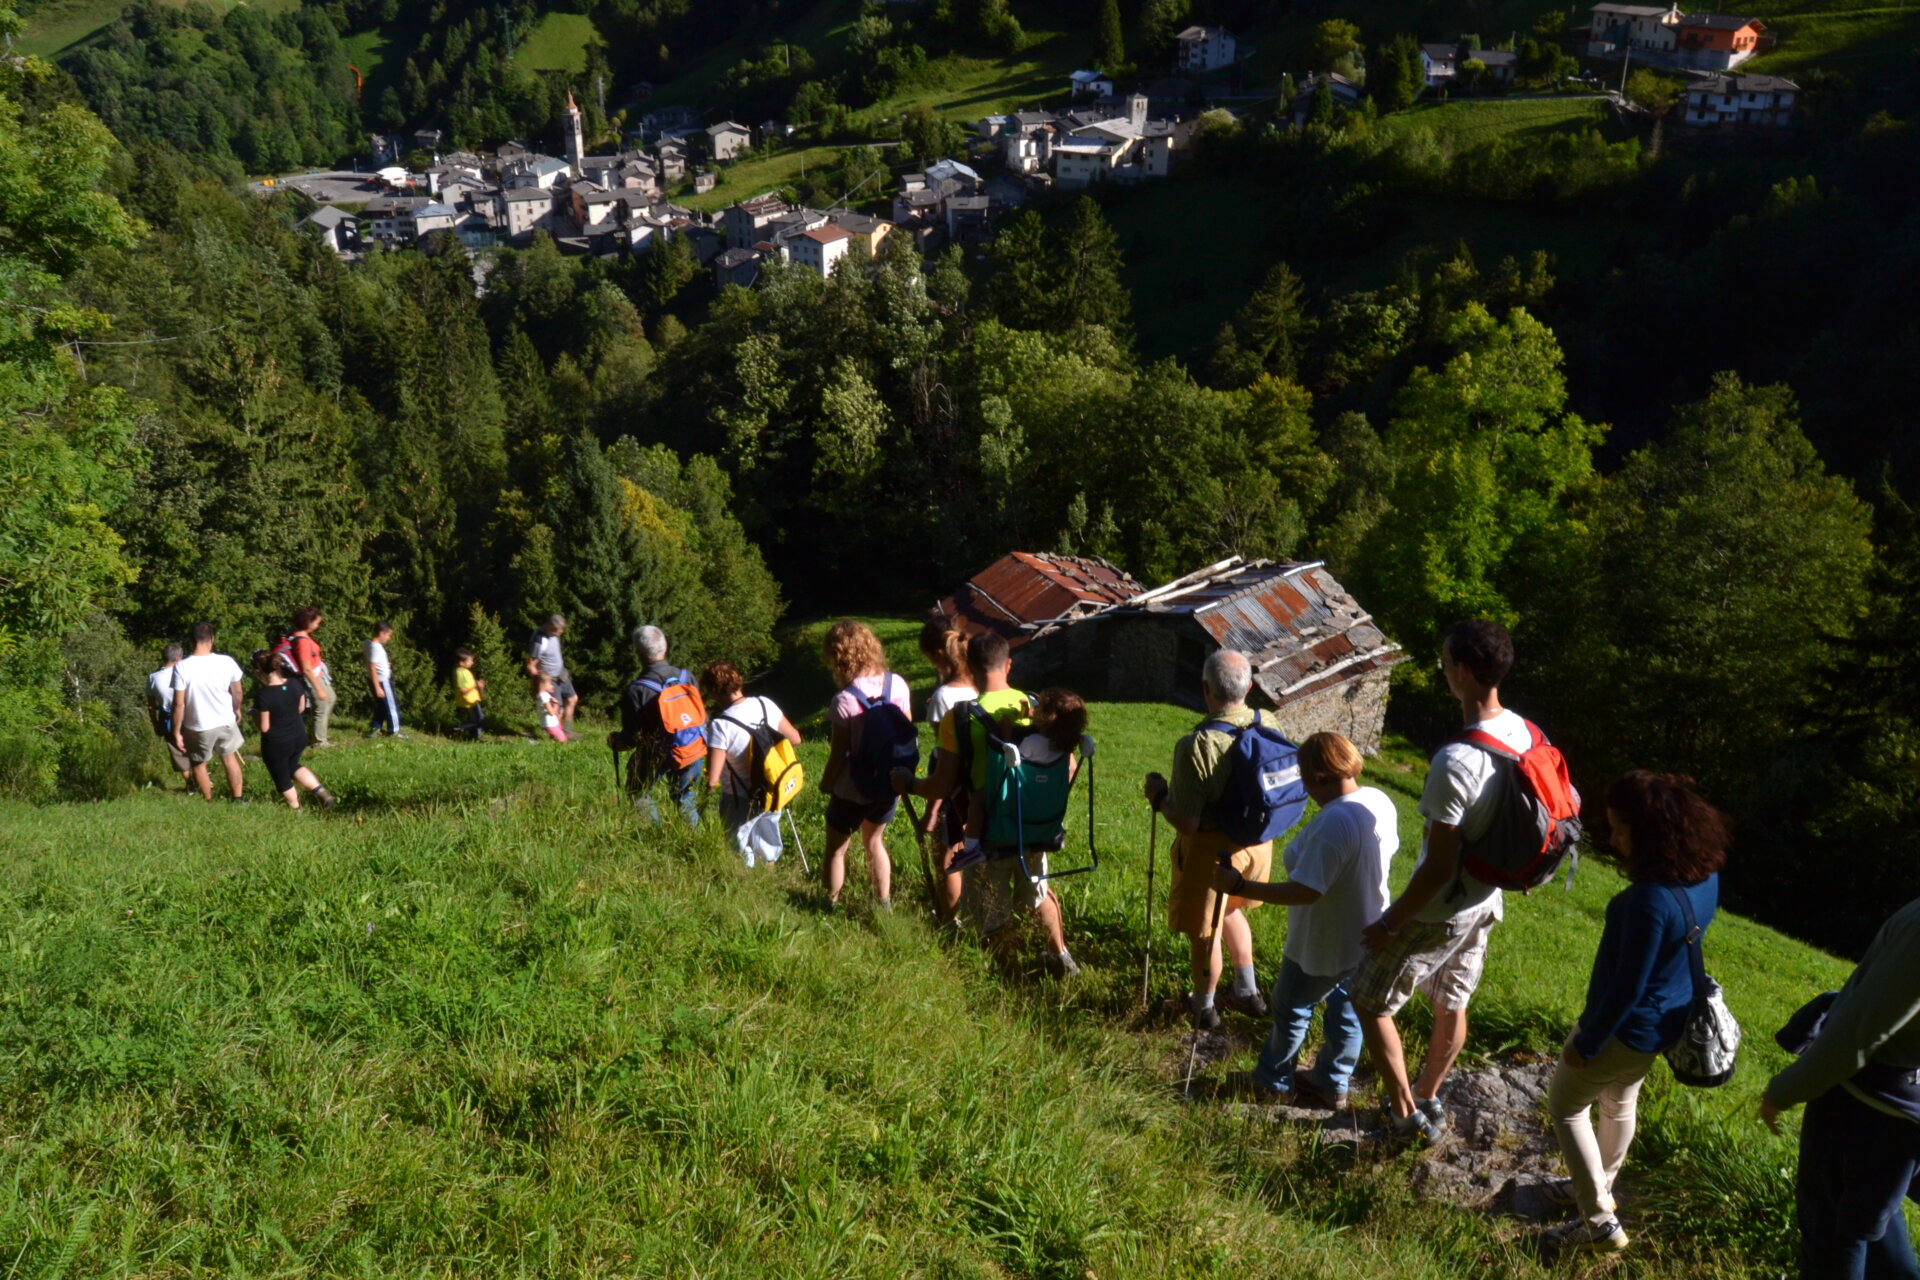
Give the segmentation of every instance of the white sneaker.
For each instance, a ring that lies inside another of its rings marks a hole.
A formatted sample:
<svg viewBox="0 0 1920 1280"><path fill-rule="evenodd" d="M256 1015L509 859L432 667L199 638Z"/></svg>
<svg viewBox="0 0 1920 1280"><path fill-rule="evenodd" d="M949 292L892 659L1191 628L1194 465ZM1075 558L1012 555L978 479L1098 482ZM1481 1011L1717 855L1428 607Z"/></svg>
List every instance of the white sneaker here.
<svg viewBox="0 0 1920 1280"><path fill-rule="evenodd" d="M1580 1218L1543 1232L1541 1239L1544 1245L1557 1252L1615 1252L1626 1249L1630 1240L1616 1217L1610 1215L1597 1223Z"/></svg>

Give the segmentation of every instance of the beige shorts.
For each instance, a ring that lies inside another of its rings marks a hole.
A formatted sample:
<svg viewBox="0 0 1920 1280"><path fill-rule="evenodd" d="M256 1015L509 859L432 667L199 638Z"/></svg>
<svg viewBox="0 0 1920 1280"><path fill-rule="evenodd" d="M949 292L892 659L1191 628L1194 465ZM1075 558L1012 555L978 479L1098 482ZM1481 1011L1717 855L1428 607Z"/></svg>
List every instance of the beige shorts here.
<svg viewBox="0 0 1920 1280"><path fill-rule="evenodd" d="M206 764L216 756L222 757L238 753L244 745L244 737L237 725L231 724L205 730L184 730L183 735L188 760L195 766Z"/></svg>
<svg viewBox="0 0 1920 1280"><path fill-rule="evenodd" d="M1017 915L1036 911L1047 896L1046 882L1022 873L1019 857L1003 857L979 863L964 872L960 907L970 925L983 933L992 933L1005 926ZM1026 866L1036 875L1046 875L1047 862L1044 854L1028 856Z"/></svg>
<svg viewBox="0 0 1920 1280"><path fill-rule="evenodd" d="M1500 914L1492 905L1439 922L1412 922L1390 937L1383 951L1367 953L1348 989L1354 1006L1364 1013L1379 1016L1395 1016L1417 990L1425 995L1434 1009L1465 1010L1483 975L1490 933Z"/></svg>
<svg viewBox="0 0 1920 1280"><path fill-rule="evenodd" d="M1271 878L1272 842L1239 849L1220 831L1204 830L1194 835L1178 835L1171 852L1172 880L1168 904L1168 921L1170 930L1196 938L1211 938L1217 895L1212 886L1214 871L1223 853L1228 854L1233 866L1248 879L1264 881ZM1256 901L1229 895L1225 910L1251 911L1262 905Z"/></svg>

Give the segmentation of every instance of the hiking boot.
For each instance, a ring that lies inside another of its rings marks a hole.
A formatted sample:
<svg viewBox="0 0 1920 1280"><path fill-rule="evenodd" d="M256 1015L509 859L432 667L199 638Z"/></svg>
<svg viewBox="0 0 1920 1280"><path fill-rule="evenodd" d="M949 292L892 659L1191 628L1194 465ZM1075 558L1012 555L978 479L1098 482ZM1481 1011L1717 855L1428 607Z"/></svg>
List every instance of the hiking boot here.
<svg viewBox="0 0 1920 1280"><path fill-rule="evenodd" d="M1425 1116L1436 1135L1444 1133L1448 1126L1448 1117L1444 1106L1437 1097L1416 1100L1416 1111Z"/></svg>
<svg viewBox="0 0 1920 1280"><path fill-rule="evenodd" d="M1266 1000L1257 992L1246 993L1230 990L1219 995L1216 1002L1222 1008L1259 1019L1270 1018L1270 1012Z"/></svg>
<svg viewBox="0 0 1920 1280"><path fill-rule="evenodd" d="M1048 958L1048 967L1055 976L1062 978L1077 976L1080 972L1080 968L1070 953L1062 952L1053 955Z"/></svg>
<svg viewBox="0 0 1920 1280"><path fill-rule="evenodd" d="M1548 1229L1541 1236L1542 1244L1554 1252L1615 1252L1626 1249L1630 1240L1616 1217L1609 1215L1597 1223L1579 1217L1561 1226Z"/></svg>
<svg viewBox="0 0 1920 1280"><path fill-rule="evenodd" d="M314 793L314 798L317 799L324 811L331 811L337 806L337 797L323 787Z"/></svg>
<svg viewBox="0 0 1920 1280"><path fill-rule="evenodd" d="M1297 1107L1344 1112L1350 1108L1349 1095L1345 1090L1335 1092L1305 1073L1294 1077L1291 1104Z"/></svg>
<svg viewBox="0 0 1920 1280"><path fill-rule="evenodd" d="M1193 1028L1200 1031L1210 1031L1220 1029L1221 1019L1218 1011L1214 1006L1210 1005L1196 1010L1189 1005L1188 1017Z"/></svg>
<svg viewBox="0 0 1920 1280"><path fill-rule="evenodd" d="M1417 1109L1405 1117L1394 1116L1388 1111L1388 1138L1397 1143L1408 1143L1422 1141L1428 1144L1436 1143L1440 1135L1426 1115Z"/></svg>

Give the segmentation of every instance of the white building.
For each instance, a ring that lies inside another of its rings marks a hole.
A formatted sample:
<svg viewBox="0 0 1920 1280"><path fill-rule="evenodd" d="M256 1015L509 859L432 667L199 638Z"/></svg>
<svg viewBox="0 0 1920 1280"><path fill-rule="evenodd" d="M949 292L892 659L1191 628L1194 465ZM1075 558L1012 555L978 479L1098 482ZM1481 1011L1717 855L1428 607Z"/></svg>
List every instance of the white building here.
<svg viewBox="0 0 1920 1280"><path fill-rule="evenodd" d="M747 126L728 120L710 126L705 131L709 144L709 153L715 161L729 161L752 146L752 132Z"/></svg>
<svg viewBox="0 0 1920 1280"><path fill-rule="evenodd" d="M1800 88L1790 80L1758 74L1717 74L1692 82L1687 91L1683 119L1686 124L1700 126L1755 125L1778 127L1790 124Z"/></svg>
<svg viewBox="0 0 1920 1280"><path fill-rule="evenodd" d="M851 246L851 235L840 227L829 224L801 232L785 239L784 248L790 262L807 268L824 278L829 277L835 265L848 254Z"/></svg>
<svg viewBox="0 0 1920 1280"><path fill-rule="evenodd" d="M1114 90L1114 82L1110 77L1098 71L1081 70L1073 72L1070 78L1070 93L1075 98L1112 96Z"/></svg>
<svg viewBox="0 0 1920 1280"><path fill-rule="evenodd" d="M1420 54L1425 84L1430 90L1451 87L1458 75L1458 46L1447 44L1422 44Z"/></svg>
<svg viewBox="0 0 1920 1280"><path fill-rule="evenodd" d="M543 225L549 226L554 207L553 193L544 187L525 186L509 189L503 193L506 221L506 230L509 237L516 237L530 232Z"/></svg>
<svg viewBox="0 0 1920 1280"><path fill-rule="evenodd" d="M1237 58L1237 41L1233 34L1224 27L1193 26L1181 31L1176 37L1176 66L1182 72L1204 72L1231 65Z"/></svg>
<svg viewBox="0 0 1920 1280"><path fill-rule="evenodd" d="M1672 54L1676 46L1677 31L1682 15L1677 6L1651 7L1612 3L1601 3L1592 6L1588 55L1595 57L1609 56L1627 49L1635 53Z"/></svg>

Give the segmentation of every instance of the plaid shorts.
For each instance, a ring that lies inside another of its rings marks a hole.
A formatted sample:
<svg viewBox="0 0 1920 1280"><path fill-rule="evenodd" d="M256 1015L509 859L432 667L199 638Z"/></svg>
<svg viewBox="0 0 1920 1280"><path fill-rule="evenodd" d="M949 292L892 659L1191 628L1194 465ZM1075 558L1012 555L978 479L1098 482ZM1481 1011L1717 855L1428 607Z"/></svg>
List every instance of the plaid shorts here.
<svg viewBox="0 0 1920 1280"><path fill-rule="evenodd" d="M1389 938L1385 949L1366 953L1349 987L1352 1003L1362 1011L1375 1016L1395 1016L1418 989L1436 1009L1465 1010L1482 977L1491 929L1498 920L1500 912L1488 907L1438 922L1411 922Z"/></svg>

